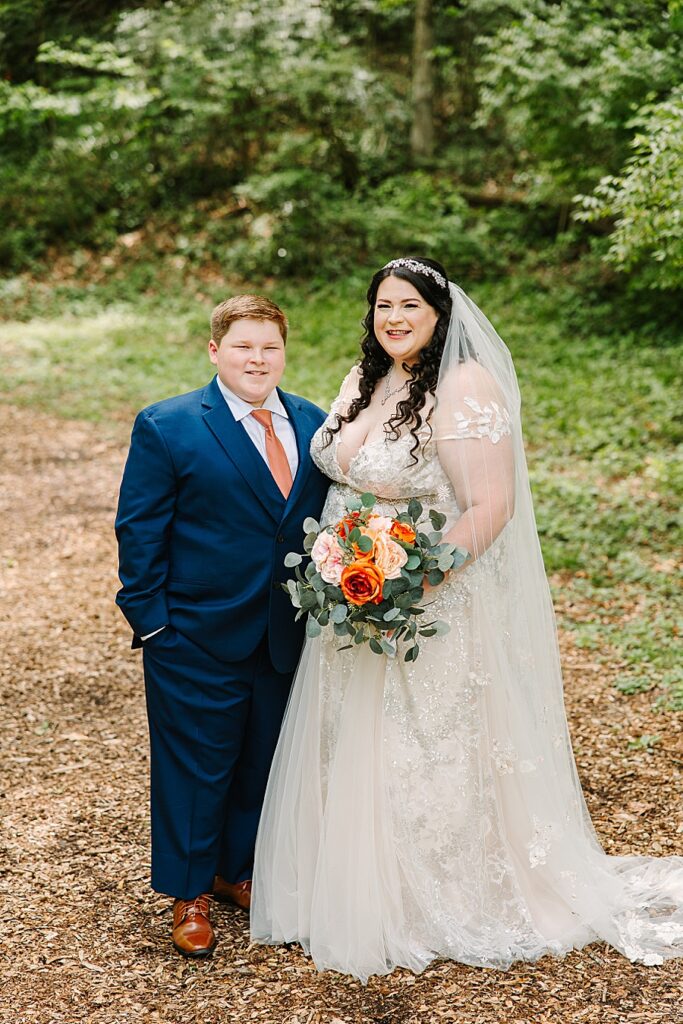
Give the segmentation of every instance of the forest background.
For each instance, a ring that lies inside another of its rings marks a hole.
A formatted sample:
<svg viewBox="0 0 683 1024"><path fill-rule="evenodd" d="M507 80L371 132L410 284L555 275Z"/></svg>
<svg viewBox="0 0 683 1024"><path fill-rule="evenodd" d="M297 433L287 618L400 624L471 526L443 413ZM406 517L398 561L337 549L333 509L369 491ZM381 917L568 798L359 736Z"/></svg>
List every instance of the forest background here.
<svg viewBox="0 0 683 1024"><path fill-rule="evenodd" d="M209 373L204 350L207 312L234 289L263 290L285 306L293 324L286 386L326 405L357 351L366 286L373 269L405 253L435 256L488 313L513 350L521 381L537 513L548 570L580 644L618 652L625 668L617 686L683 706L683 673L675 658L677 612L673 554L680 532L682 417L677 385L683 280L683 9L682 0L510 0L328 0L156 2L17 0L0 4L0 243L3 374L0 394L68 416L121 421L147 402L201 383Z"/></svg>

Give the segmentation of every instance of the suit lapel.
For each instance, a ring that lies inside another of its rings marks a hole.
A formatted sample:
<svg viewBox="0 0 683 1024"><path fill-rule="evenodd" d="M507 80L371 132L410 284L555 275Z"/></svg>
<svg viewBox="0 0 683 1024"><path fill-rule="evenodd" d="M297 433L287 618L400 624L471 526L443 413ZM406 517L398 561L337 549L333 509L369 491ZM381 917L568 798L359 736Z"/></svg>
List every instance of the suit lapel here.
<svg viewBox="0 0 683 1024"><path fill-rule="evenodd" d="M204 390L202 398L203 417L207 425L267 512L278 523L282 518L285 502L282 494L277 486L267 465L252 442L243 426L235 420L229 407L219 389L215 377ZM300 453L300 469L303 460ZM299 445L299 436L297 432L297 442Z"/></svg>
<svg viewBox="0 0 683 1024"><path fill-rule="evenodd" d="M298 455L298 467L284 511L283 518L295 505L304 490L310 474L312 465L309 450L312 433L310 426L309 418L294 397L278 389L278 394L286 410L296 436Z"/></svg>

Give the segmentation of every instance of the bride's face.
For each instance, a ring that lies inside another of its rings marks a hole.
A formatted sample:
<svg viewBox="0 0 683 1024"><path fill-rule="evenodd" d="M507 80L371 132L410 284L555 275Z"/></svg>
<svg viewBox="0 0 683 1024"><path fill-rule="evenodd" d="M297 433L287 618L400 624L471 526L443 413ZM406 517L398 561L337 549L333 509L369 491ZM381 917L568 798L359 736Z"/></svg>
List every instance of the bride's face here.
<svg viewBox="0 0 683 1024"><path fill-rule="evenodd" d="M417 289L406 280L390 276L381 281L376 297L374 311L374 331L377 339L387 354L399 365L404 362L410 365L416 361L420 352L431 340L438 318L438 313L420 294Z"/></svg>

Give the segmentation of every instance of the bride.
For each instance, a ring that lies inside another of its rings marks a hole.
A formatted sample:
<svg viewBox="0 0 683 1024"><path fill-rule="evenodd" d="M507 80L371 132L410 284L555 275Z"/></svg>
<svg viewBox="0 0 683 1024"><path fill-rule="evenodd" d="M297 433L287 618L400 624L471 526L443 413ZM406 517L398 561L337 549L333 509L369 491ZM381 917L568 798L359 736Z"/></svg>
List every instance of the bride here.
<svg viewBox="0 0 683 1024"><path fill-rule="evenodd" d="M468 550L470 557L438 587L424 586L429 616L449 622L449 633L424 640L416 661L380 656L363 645L342 651L331 629L306 641L272 767L257 839L251 912L251 940L260 943L299 942L320 969L333 969L365 979L400 966L419 972L437 956L495 969L605 940L632 960L653 965L683 954L683 857L606 856L596 837L580 788L565 715L554 616L535 525L522 439L519 390L509 352L483 314L434 260L403 258L389 262L371 280L361 362L348 375L326 421L312 440L312 457L333 481L322 517L323 526L341 520L349 497L372 491L380 515L405 511L411 497L447 515L443 540Z"/></svg>

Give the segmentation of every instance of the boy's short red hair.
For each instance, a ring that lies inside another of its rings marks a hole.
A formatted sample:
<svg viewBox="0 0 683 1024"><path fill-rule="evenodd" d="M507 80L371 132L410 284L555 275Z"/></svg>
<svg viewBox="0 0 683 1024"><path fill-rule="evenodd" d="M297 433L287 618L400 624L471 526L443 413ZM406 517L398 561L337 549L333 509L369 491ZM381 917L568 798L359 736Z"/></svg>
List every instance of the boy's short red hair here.
<svg viewBox="0 0 683 1024"><path fill-rule="evenodd" d="M227 299L214 308L211 315L211 337L217 346L234 321L241 319L270 320L277 324L284 342L287 340L288 322L284 313L274 302L262 296L251 294L240 294Z"/></svg>

